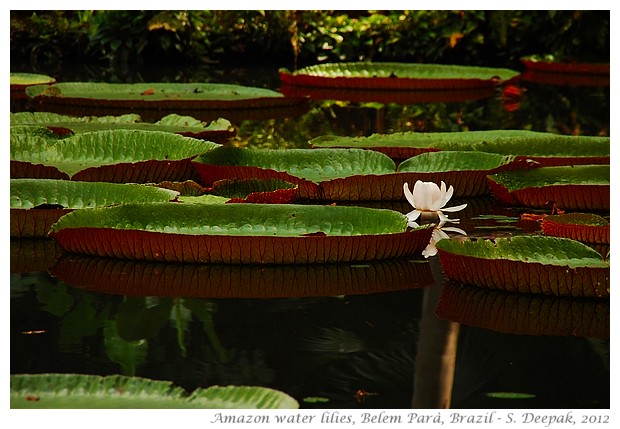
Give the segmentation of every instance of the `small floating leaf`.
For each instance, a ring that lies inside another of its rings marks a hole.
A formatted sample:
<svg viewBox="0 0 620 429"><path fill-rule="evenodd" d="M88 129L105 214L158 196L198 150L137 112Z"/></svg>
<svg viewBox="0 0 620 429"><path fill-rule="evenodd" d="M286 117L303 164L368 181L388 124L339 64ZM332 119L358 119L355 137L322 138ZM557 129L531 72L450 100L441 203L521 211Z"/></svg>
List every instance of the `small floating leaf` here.
<svg viewBox="0 0 620 429"><path fill-rule="evenodd" d="M591 243L610 244L610 224L606 219L599 215L588 213L570 213L570 214L546 216L542 219L541 224L542 230L545 235L569 238L586 243Z"/></svg>

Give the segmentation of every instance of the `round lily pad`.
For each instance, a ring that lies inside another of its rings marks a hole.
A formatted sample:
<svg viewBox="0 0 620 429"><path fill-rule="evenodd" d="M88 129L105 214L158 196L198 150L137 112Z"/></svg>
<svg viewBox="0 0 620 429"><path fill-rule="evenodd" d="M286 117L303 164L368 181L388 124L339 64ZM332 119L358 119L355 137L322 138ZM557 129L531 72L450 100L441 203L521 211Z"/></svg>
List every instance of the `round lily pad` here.
<svg viewBox="0 0 620 429"><path fill-rule="evenodd" d="M570 239L541 236L516 236L508 238L469 240L441 240L436 244L444 272L448 278L467 284L513 292L562 296L587 297L609 297L610 279L610 266L598 252L579 242Z"/></svg>
<svg viewBox="0 0 620 429"><path fill-rule="evenodd" d="M432 228L424 227L408 231L406 217L397 211L341 206L317 206L282 204L214 204L153 203L149 204L126 204L107 208L75 211L64 216L53 226L50 236L56 239L64 249L76 253L141 260L220 263L293 264L364 261L407 257L421 253L430 240Z"/></svg>

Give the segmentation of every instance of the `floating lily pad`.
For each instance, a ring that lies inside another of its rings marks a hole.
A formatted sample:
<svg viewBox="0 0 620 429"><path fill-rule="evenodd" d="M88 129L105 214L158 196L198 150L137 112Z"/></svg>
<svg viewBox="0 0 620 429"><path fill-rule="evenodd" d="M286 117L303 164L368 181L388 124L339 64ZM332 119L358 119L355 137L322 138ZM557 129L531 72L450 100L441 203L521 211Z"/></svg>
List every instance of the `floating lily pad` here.
<svg viewBox="0 0 620 429"><path fill-rule="evenodd" d="M281 150L220 147L197 158L194 164L203 183L207 186L217 180L234 177L241 178L280 179L299 185L299 198L328 201L351 201L404 200L403 187L404 182L413 183L418 180L439 182L443 181L455 187L455 197L481 195L489 192L486 175L494 172L523 167L525 163L508 156L474 152L468 153L440 153L426 154L421 158L414 157L396 169L395 163L387 156L378 152L359 149L291 149Z"/></svg>
<svg viewBox="0 0 620 429"><path fill-rule="evenodd" d="M541 236L516 236L509 238L498 238L494 240L441 240L436 244L444 273L449 278L467 284L513 292L580 297L609 297L610 271L609 265L598 252L579 242L570 239Z"/></svg>
<svg viewBox="0 0 620 429"><path fill-rule="evenodd" d="M11 147L12 177L40 177L42 167L62 178L86 181L129 182L140 183L187 180L193 179L195 174L190 159L219 146L218 144L165 132L155 131L125 130L120 129L78 134L63 139L53 140L41 138L31 138L26 133L26 138L20 139L11 134Z"/></svg>
<svg viewBox="0 0 620 429"><path fill-rule="evenodd" d="M68 82L47 86L33 86L25 89L31 104L37 109L81 116L90 115L120 114L139 112L142 117L151 120L154 115L160 117L170 113L181 113L203 119L203 115L198 117L195 113L210 111L230 119L230 114L223 115L223 111L276 109L283 108L294 108L307 104L305 99L285 97L280 93L269 89L219 83L140 83L130 84L79 82Z"/></svg>
<svg viewBox="0 0 620 429"><path fill-rule="evenodd" d="M499 291L449 283L443 287L435 312L438 317L461 324L510 334L544 336L572 336L609 339L610 334L610 300L596 300L585 298L563 298Z"/></svg>
<svg viewBox="0 0 620 429"><path fill-rule="evenodd" d="M546 72L573 74L587 74L610 75L610 63L588 63L573 61L562 61L557 59L552 56L546 56L534 55L532 56L527 56L520 59L527 69Z"/></svg>
<svg viewBox="0 0 620 429"><path fill-rule="evenodd" d="M228 120L221 118L208 124L191 117L171 114L154 123L143 122L140 116L136 114L129 114L118 116L89 116L77 117L48 112L21 112L17 113L11 113L10 122L12 126L20 125L43 126L60 135L116 129L127 129L170 132L199 139L207 140L218 143L223 143L235 135L236 131Z"/></svg>
<svg viewBox="0 0 620 429"><path fill-rule="evenodd" d="M486 130L480 131L423 133L419 132L407 132L388 134L376 134L366 137L322 136L310 140L311 147L320 148L349 148L372 149L386 154L398 162L421 153L444 150L459 151L477 151L516 156L534 160L544 166L586 164L610 164L610 138L594 136L570 136L523 130Z"/></svg>
<svg viewBox="0 0 620 429"><path fill-rule="evenodd" d="M11 98L17 100L27 99L25 91L26 88L33 85L50 85L56 83L56 79L50 76L32 73L10 73L10 82Z"/></svg>
<svg viewBox="0 0 620 429"><path fill-rule="evenodd" d="M279 72L283 84L316 87L354 88L371 89L393 89L397 90L412 89L455 89L489 87L519 79L519 72L510 69L451 65L400 63L390 63L347 62L312 65L293 72L282 68Z"/></svg>
<svg viewBox="0 0 620 429"><path fill-rule="evenodd" d="M31 179L10 179L10 217L11 223L10 230L11 236L28 237L45 237L52 225L62 216L76 209L100 207L132 202L163 202L175 199L179 193L174 191L135 184L120 184L100 182L84 182L61 180Z"/></svg>
<svg viewBox="0 0 620 429"><path fill-rule="evenodd" d="M534 169L527 171L513 171L494 174L488 177L490 186L493 194L497 199L506 204L537 208L548 208L553 205L563 210L610 210L610 165L579 165L570 167L566 166L546 167Z"/></svg>
<svg viewBox="0 0 620 429"><path fill-rule="evenodd" d="M197 389L189 395L186 391L170 382L118 375L113 375L104 377L92 375L72 374L19 374L10 376L10 408L81 409L129 408L133 409L146 408L209 408L215 409L286 408L293 409L299 407L297 401L285 393L272 389L254 386L214 386L204 389Z"/></svg>
<svg viewBox="0 0 620 429"><path fill-rule="evenodd" d="M334 199L374 199L379 199L381 189L366 187L369 183L361 183L373 175L395 173L395 165L393 161L382 154L359 150L347 150L316 151L308 149L258 149L223 147L198 157L194 165L204 184L208 186L215 181L228 178L259 179L278 179L297 184L299 188L299 197L303 199L329 200ZM337 198L331 189L325 189L327 182L341 183L336 179L345 179L346 183L340 185L340 192L348 193L349 198L343 195Z"/></svg>
<svg viewBox="0 0 620 429"><path fill-rule="evenodd" d="M486 176L497 172L521 168L527 168L528 164L524 162L518 162L515 157L490 153L467 151L442 151L440 152L427 152L410 158L399 164L398 169L399 173L416 173L416 180L439 183L443 181L453 186L457 197L481 196L489 193L489 187Z"/></svg>
<svg viewBox="0 0 620 429"><path fill-rule="evenodd" d="M543 233L550 236L563 237L587 243L610 244L610 225L607 219L595 214L589 213L571 213L569 214L546 216L542 219L541 224Z"/></svg>
<svg viewBox="0 0 620 429"><path fill-rule="evenodd" d="M426 287L434 283L429 264L402 259L361 264L317 264L298 266L276 265L272 266L242 265L159 263L64 254L50 270L51 274L71 286L103 293L127 296L157 296L211 298L290 298L326 296L357 295L407 290Z"/></svg>
<svg viewBox="0 0 620 429"><path fill-rule="evenodd" d="M64 216L54 225L50 236L56 239L66 251L95 256L107 256L130 259L161 261L224 263L297 264L388 259L418 255L430 241L432 229L427 227L407 231L407 217L395 211L342 206L317 206L282 204L212 204L152 203L148 204L125 204L115 207L75 211Z"/></svg>

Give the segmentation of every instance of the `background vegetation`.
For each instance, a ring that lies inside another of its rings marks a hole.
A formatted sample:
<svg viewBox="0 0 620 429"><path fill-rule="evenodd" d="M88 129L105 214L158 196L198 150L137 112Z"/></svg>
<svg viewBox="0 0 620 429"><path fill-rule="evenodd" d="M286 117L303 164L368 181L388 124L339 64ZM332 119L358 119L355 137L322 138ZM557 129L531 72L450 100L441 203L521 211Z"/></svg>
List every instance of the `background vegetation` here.
<svg viewBox="0 0 620 429"><path fill-rule="evenodd" d="M321 62L354 61L395 61L516 67L521 56L534 54L551 55L557 58L593 62L610 62L609 11L301 11L10 11L11 63L30 64L34 69L62 60L79 60L83 62L103 62L118 66L137 63L164 62L195 64L213 63L248 64L269 62L293 68Z"/></svg>

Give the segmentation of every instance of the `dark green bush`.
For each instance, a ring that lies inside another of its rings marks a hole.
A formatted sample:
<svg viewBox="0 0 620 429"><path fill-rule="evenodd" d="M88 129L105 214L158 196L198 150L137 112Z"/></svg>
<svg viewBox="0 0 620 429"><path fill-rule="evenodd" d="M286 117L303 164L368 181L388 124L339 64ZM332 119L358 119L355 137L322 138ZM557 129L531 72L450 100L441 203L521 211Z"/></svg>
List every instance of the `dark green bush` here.
<svg viewBox="0 0 620 429"><path fill-rule="evenodd" d="M562 59L596 62L608 62L610 57L609 11L285 11L116 11L11 11L11 60L22 63L33 63L78 57L98 61L104 60L120 64L135 62L166 62L206 63L215 61L242 64L270 62L294 67L323 62L374 60L517 67L521 56L534 54L549 55Z"/></svg>

